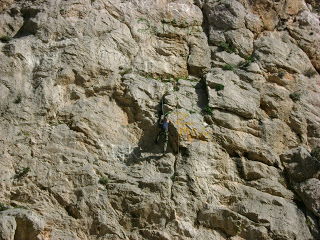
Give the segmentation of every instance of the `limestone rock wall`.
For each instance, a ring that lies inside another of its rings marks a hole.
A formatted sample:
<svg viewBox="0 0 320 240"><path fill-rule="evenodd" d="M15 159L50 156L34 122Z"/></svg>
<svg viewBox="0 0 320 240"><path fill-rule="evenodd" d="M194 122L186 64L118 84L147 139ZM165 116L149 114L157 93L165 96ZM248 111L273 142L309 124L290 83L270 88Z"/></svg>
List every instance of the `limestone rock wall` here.
<svg viewBox="0 0 320 240"><path fill-rule="evenodd" d="M163 239L232 239L320 239L320 153L320 99L319 52L320 31L318 5L314 1L225 0L158 0L154 1L138 0L45 0L23 1L6 0L0 3L0 204L0 239L93 239ZM163 138L158 145L154 143L158 132L158 118L162 110L170 117L168 154L162 155Z"/></svg>

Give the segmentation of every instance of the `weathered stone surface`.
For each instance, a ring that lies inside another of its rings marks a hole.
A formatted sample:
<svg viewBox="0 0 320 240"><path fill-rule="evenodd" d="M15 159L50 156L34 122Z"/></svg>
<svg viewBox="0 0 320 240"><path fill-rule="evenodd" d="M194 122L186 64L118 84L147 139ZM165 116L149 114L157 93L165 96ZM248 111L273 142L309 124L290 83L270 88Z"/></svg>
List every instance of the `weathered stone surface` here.
<svg viewBox="0 0 320 240"><path fill-rule="evenodd" d="M255 14L259 16L262 20L265 29L272 30L278 26L284 21L290 19L293 15L297 15L300 11L307 8L304 1L300 0L293 0L289 2L284 0L280 0L276 2L269 0L264 0L252 2L245 0L239 0L246 6Z"/></svg>
<svg viewBox="0 0 320 240"><path fill-rule="evenodd" d="M214 51L212 58L215 62L215 65L218 67L222 67L226 64L231 64L238 65L243 62L244 62L244 59L237 55L238 54L233 53L229 53L225 51L218 52ZM219 65L216 63L219 62Z"/></svg>
<svg viewBox="0 0 320 240"><path fill-rule="evenodd" d="M258 64L254 62L250 64L246 69L247 71L253 73L260 74L262 73L260 68Z"/></svg>
<svg viewBox="0 0 320 240"><path fill-rule="evenodd" d="M313 212L316 216L320 217L320 180L315 178L311 178L306 181L299 184L296 188L299 195L309 210Z"/></svg>
<svg viewBox="0 0 320 240"><path fill-rule="evenodd" d="M261 162L271 166L275 164L279 166L279 157L271 149L268 145L267 145L259 138L247 133L237 131L233 131L225 128L219 127L214 127L213 131L221 143L230 153L234 154L235 151L239 151L244 154L248 155L248 159Z"/></svg>
<svg viewBox="0 0 320 240"><path fill-rule="evenodd" d="M0 213L1 225L4 229L4 233L8 238L3 239L28 239L35 240L39 239L39 235L44 229L45 225L45 221L43 217L29 210L19 209L10 209L4 211Z"/></svg>
<svg viewBox="0 0 320 240"><path fill-rule="evenodd" d="M276 196L278 196L286 199L293 200L294 198L294 193L286 188L283 184L278 182L277 178L274 178L274 177L270 179L265 178L261 178L255 181L251 181L248 185L257 189L260 191Z"/></svg>
<svg viewBox="0 0 320 240"><path fill-rule="evenodd" d="M232 43L237 49L238 50L240 55L245 56L251 55L253 51L253 43L254 37L253 33L249 30L244 28L240 28L236 30L232 30L225 32L225 36L227 41Z"/></svg>
<svg viewBox="0 0 320 240"><path fill-rule="evenodd" d="M1 2L0 6L0 10L2 11L9 7L12 3L14 0L5 0Z"/></svg>
<svg viewBox="0 0 320 240"><path fill-rule="evenodd" d="M257 222L268 224L269 226L272 238L279 238L290 239L294 238L309 239L313 239L305 222L302 217L304 213L295 206L291 204L287 204L283 206L278 206L274 205L270 208L262 202L258 202L253 200L245 200L236 204L235 208L238 208L240 214L247 217L251 220ZM279 211L285 211L284 215L276 217ZM284 225L288 226L286 230L282 229ZM295 228L296 225L300 226L300 230Z"/></svg>
<svg viewBox="0 0 320 240"><path fill-rule="evenodd" d="M210 51L208 51L209 48L207 38L206 38L204 33L201 34L201 35L196 38L191 39L190 42L191 40L190 46L191 44L190 52L188 60L188 64L190 73L198 75L205 72L210 66Z"/></svg>
<svg viewBox="0 0 320 240"><path fill-rule="evenodd" d="M287 152L282 155L281 154L281 159L287 172L288 172L288 176L293 180L297 182L303 182L308 179L311 178L319 178L320 171L320 167L318 162L312 159L308 151L303 147L298 147Z"/></svg>
<svg viewBox="0 0 320 240"><path fill-rule="evenodd" d="M231 71L224 71L220 69L214 69L214 71L206 75L206 80L209 97L209 105L214 108L222 109L226 109L228 111L234 112L245 118L254 118L259 105L259 93L250 86L240 82L238 76ZM222 84L225 88L221 91L217 91L216 88L218 84Z"/></svg>
<svg viewBox="0 0 320 240"><path fill-rule="evenodd" d="M277 154L281 154L288 149L295 147L299 145L300 140L296 133L295 133L291 130L289 126L282 121L278 119L272 119L274 120L267 119L262 122L262 127L261 125L262 132L261 134L266 141L270 143L269 145Z"/></svg>
<svg viewBox="0 0 320 240"><path fill-rule="evenodd" d="M176 108L182 108L192 113L201 112L201 106L202 104L200 99L198 99L199 93L199 92L204 93L204 91L200 89L198 89L198 85L202 85L196 80L197 81L192 81L192 79L188 80L179 79L177 83L176 83L174 87L179 89L176 91L168 94L164 96L164 103L165 103L167 108L169 104L170 111Z"/></svg>
<svg viewBox="0 0 320 240"><path fill-rule="evenodd" d="M234 130L249 133L257 137L261 136L261 128L258 121L254 119L247 121L236 115L218 110L213 110L213 114L212 114L211 118L214 122L220 126Z"/></svg>
<svg viewBox="0 0 320 240"><path fill-rule="evenodd" d="M232 193L240 199L233 204L232 210L238 210L238 213L257 223L259 223L264 226L269 226L270 232L271 232L270 236L273 238L281 238L283 237L289 239L293 237L303 238L308 239L312 239L310 233L307 229L306 221L299 216L303 216L303 212L297 208L294 204L286 202L283 198L271 195L266 193L262 193L255 189L246 186L238 187L231 184L226 186L230 189L232 189ZM285 209L287 215L278 216L279 212L282 212L281 209ZM295 229L295 220L299 222L299 229ZM285 222L287 227L285 231L282 226L285 226L280 222ZM289 220L288 216L293 217Z"/></svg>
<svg viewBox="0 0 320 240"><path fill-rule="evenodd" d="M220 3L214 2L213 1L208 3L207 10L208 19L210 24L220 29L234 29L241 28L245 26L245 19L246 11L242 4L237 1L236 1L227 0Z"/></svg>
<svg viewBox="0 0 320 240"><path fill-rule="evenodd" d="M199 219L200 224L206 227L214 229L218 228L219 229L223 229L228 235L232 236L239 235L245 239L249 239L253 237L253 236L260 239L270 239L267 234L267 229L264 227L253 226L255 225L250 222L250 220L237 213L232 211L225 207L221 206L213 206L203 210L199 214L198 221ZM244 227L239 228L243 225ZM228 221L225 220L228 219Z"/></svg>
<svg viewBox="0 0 320 240"><path fill-rule="evenodd" d="M0 2L0 205L0 228L4 239L136 239L210 239L214 240L275 239L319 239L318 190L319 166L308 153L320 143L320 80L318 72L312 67L317 65L318 16L307 9L303 1L190 0L124 1L112 0L36 1L20 1L6 0ZM156 145L160 113L167 114L170 121L167 153L163 155L164 135Z"/></svg>
<svg viewBox="0 0 320 240"><path fill-rule="evenodd" d="M263 178L269 179L274 178L279 178L279 170L276 169L276 168L269 166L265 166L267 165L254 161L241 159L241 169L245 179L250 181L253 180L257 180Z"/></svg>
<svg viewBox="0 0 320 240"><path fill-rule="evenodd" d="M311 232L316 239L319 236L319 232L316 221L316 216L319 217L319 211L320 199L319 192L320 180L319 182L320 174L320 163L317 158L311 157L309 153L302 147L300 147L287 152L280 157L283 162L294 189L310 212L307 217L307 224L310 228Z"/></svg>
<svg viewBox="0 0 320 240"><path fill-rule="evenodd" d="M0 218L0 237L1 239L10 240L14 240L16 228L17 228L17 224L14 217L10 216L1 215Z"/></svg>
<svg viewBox="0 0 320 240"><path fill-rule="evenodd" d="M306 221L309 228L312 234L315 238L320 235L319 228L318 218L311 212L309 211L307 211L307 216Z"/></svg>
<svg viewBox="0 0 320 240"><path fill-rule="evenodd" d="M216 45L217 46L221 45L221 44L226 42L225 35L224 37L224 32L223 30L219 30L214 27L211 26L209 30L209 40L212 45Z"/></svg>
<svg viewBox="0 0 320 240"><path fill-rule="evenodd" d="M307 123L306 118L299 107L300 106L294 106L292 113L291 113L289 121L290 121L290 127L297 132L297 133L302 134L307 132Z"/></svg>
<svg viewBox="0 0 320 240"><path fill-rule="evenodd" d="M281 36L281 34L277 33L268 32L253 42L256 50L255 54L261 63L264 68L268 71L274 72L278 72L278 68L283 68L291 72L296 73L304 73L308 69L312 68L310 61L306 54L296 45L290 42L285 39L286 36Z"/></svg>
<svg viewBox="0 0 320 240"><path fill-rule="evenodd" d="M251 32L256 33L260 33L262 31L263 27L263 23L260 18L260 17L250 12L245 16L246 26L246 28L250 30Z"/></svg>
<svg viewBox="0 0 320 240"><path fill-rule="evenodd" d="M319 58L320 60L319 52L319 48L320 42L319 44L320 35L319 18L314 14L307 10L305 10L298 15L297 19L293 24L288 27L290 34L298 41L299 45L302 49L309 57L314 67L318 70L320 69ZM312 74L312 70L306 69L309 70Z"/></svg>
<svg viewBox="0 0 320 240"><path fill-rule="evenodd" d="M298 209L294 204L288 203L282 198L270 195L266 193L262 193L255 189L237 184L233 184L229 182L221 186L216 186L214 190L221 194L219 198L213 201L214 204L205 207L200 213L199 217L204 225L208 227L219 228L224 225L226 227L222 227L229 235L233 235L237 230L239 225L236 223L239 222L245 225L252 221L251 225L252 226L238 234L245 239L249 239L254 238L251 234L254 236L260 235L262 239L277 238L291 239L295 237L305 239L312 239L310 232L304 219L301 219L303 212ZM269 232L267 236L263 234L265 232L264 228L268 226ZM287 212L283 215L279 216L279 212L282 212L283 208ZM296 222L299 222L299 229L296 228ZM227 222L224 222L227 217L231 220ZM286 230L282 229L285 222ZM231 205L229 210L225 205ZM215 201L219 200L220 204ZM222 202L224 205L220 205Z"/></svg>
<svg viewBox="0 0 320 240"><path fill-rule="evenodd" d="M22 16L16 16L12 17L9 13L3 12L1 15L0 22L1 24L0 31L2 34L2 36L8 36L12 37L16 35L21 27L22 27L24 22ZM9 26L11 27L8 27Z"/></svg>

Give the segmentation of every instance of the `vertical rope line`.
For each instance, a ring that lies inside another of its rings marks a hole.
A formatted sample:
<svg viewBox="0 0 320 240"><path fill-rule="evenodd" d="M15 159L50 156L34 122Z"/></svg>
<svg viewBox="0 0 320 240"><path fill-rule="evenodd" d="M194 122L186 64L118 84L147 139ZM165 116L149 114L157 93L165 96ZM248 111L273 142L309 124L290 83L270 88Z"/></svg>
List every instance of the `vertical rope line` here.
<svg viewBox="0 0 320 240"><path fill-rule="evenodd" d="M165 115L164 110L164 106L163 108L164 103L163 100L164 96L162 96L162 115Z"/></svg>
<svg viewBox="0 0 320 240"><path fill-rule="evenodd" d="M178 110L177 112L178 108L178 102L177 89L177 85L176 87L177 82L175 80L175 84L174 88L175 86L176 98L176 122L178 122ZM179 126L178 124L178 128L177 131L178 129L177 138L178 157L179 157Z"/></svg>

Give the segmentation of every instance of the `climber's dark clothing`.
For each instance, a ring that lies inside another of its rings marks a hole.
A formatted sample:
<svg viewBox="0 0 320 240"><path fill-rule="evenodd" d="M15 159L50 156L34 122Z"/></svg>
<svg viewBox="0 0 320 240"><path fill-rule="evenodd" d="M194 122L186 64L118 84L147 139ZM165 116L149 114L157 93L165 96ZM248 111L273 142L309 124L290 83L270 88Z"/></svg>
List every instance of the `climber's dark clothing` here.
<svg viewBox="0 0 320 240"><path fill-rule="evenodd" d="M163 153L165 153L167 148L168 138L168 131L163 129L161 129L157 136L156 143L158 143L161 135L165 135L165 140L163 149Z"/></svg>
<svg viewBox="0 0 320 240"><path fill-rule="evenodd" d="M161 135L165 135L165 140L163 149L163 153L165 153L167 148L168 140L168 121L164 121L161 125L161 129L158 134L156 139L156 143L158 143Z"/></svg>
<svg viewBox="0 0 320 240"><path fill-rule="evenodd" d="M168 131L168 122L166 121L164 121L163 125L162 123L162 128L167 131Z"/></svg>

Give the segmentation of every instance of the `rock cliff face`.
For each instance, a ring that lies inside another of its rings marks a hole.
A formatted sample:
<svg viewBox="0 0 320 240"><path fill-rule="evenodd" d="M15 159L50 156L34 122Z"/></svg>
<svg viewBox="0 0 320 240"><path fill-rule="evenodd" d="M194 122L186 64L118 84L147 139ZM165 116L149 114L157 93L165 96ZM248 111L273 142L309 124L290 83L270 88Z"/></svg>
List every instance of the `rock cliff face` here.
<svg viewBox="0 0 320 240"><path fill-rule="evenodd" d="M299 240L320 239L320 130L320 41L319 6L316 1L226 0L158 0L154 1L140 0L35 0L23 1L5 0L0 3L0 163L0 239L51 239L56 240L127 239L134 240L209 239L218 240L264 239ZM159 131L157 122L162 108L169 118L169 142L166 155L162 155L163 138L157 146L154 142Z"/></svg>

